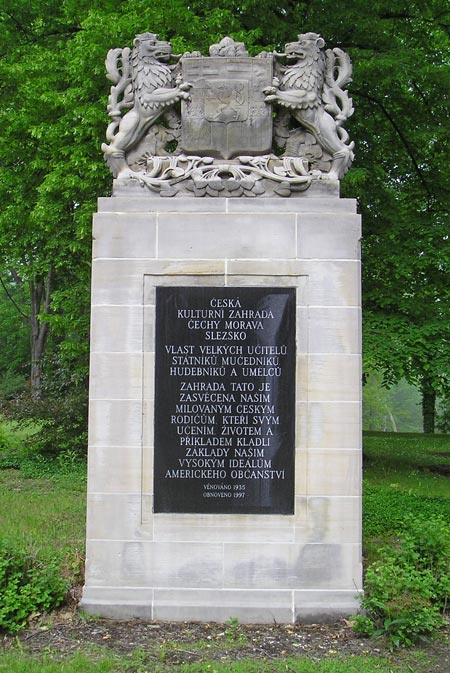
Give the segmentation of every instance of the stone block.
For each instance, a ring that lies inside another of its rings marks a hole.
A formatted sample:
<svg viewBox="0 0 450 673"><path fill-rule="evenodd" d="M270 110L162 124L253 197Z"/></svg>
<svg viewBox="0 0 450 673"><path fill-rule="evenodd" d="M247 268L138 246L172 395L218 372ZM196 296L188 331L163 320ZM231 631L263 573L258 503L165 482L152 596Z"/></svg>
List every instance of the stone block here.
<svg viewBox="0 0 450 673"><path fill-rule="evenodd" d="M360 278L360 261L353 261L303 260L303 271L308 277L308 303L310 307L337 306L360 307L361 303Z"/></svg>
<svg viewBox="0 0 450 673"><path fill-rule="evenodd" d="M315 587L319 589L332 588L343 589L351 587L354 565L358 556L357 545L332 543L321 543L293 544L260 544L256 547L242 544L228 544L224 546L224 584L225 588L255 589L263 587L267 589L306 588Z"/></svg>
<svg viewBox="0 0 450 673"><path fill-rule="evenodd" d="M358 402L361 383L361 360L359 355L349 354L321 353L317 354L313 353L308 356L308 371L307 398L309 402L324 401L331 401L342 402L349 401Z"/></svg>
<svg viewBox="0 0 450 673"><path fill-rule="evenodd" d="M270 283L278 277L291 277L289 282L291 286L297 286L306 280L306 274L305 267L302 261L297 259L244 259L234 258L227 261L227 273L230 277L235 276L247 276L248 281L251 277L251 284L253 284L253 276L260 276L266 279L266 283L270 277Z"/></svg>
<svg viewBox="0 0 450 673"><path fill-rule="evenodd" d="M295 257L295 216L291 214L280 214L274 215L261 214L256 218L245 214L237 218L224 214L209 215L201 213L193 215L188 213L181 219L177 214L165 214L159 214L158 225L158 257L191 259L196 258L240 258L291 258ZM220 240L220 247L216 244Z"/></svg>
<svg viewBox="0 0 450 673"><path fill-rule="evenodd" d="M153 334L154 328L153 322L154 314L148 310L144 312L141 306L130 306L102 305L92 307L91 320L91 352L142 352L143 335Z"/></svg>
<svg viewBox="0 0 450 673"><path fill-rule="evenodd" d="M263 287L293 287L297 288L303 284L300 280L299 283L293 282L292 277L274 276L271 277L267 276L251 276L251 284L249 281L249 275L234 275L231 279L230 275L226 278L230 281L229 285L240 287L245 287L249 285Z"/></svg>
<svg viewBox="0 0 450 673"><path fill-rule="evenodd" d="M155 285L176 283L178 277L189 279L193 285L204 284L208 284L213 281L208 277L224 276L226 269L226 262L222 259L203 259L199 258L187 259L162 258L155 260L149 260L146 273L149 277L147 281L151 284Z"/></svg>
<svg viewBox="0 0 450 673"><path fill-rule="evenodd" d="M127 540L146 539L146 535L141 526L141 495L139 491L135 493L91 493L88 497L88 509L87 538L91 540L102 540L106 541Z"/></svg>
<svg viewBox="0 0 450 673"><path fill-rule="evenodd" d="M142 474L142 450L140 446L91 446L89 451L88 474L88 493L139 493L141 488Z"/></svg>
<svg viewBox="0 0 450 673"><path fill-rule="evenodd" d="M92 265L92 305L131 305L154 304L154 289L156 285L173 285L184 286L199 285L220 286L224 285L225 263L198 259L183 263L173 260L133 260L133 262L123 259L95 259ZM167 274L163 274L166 268Z"/></svg>
<svg viewBox="0 0 450 673"><path fill-rule="evenodd" d="M279 591L263 590L256 591L224 589L209 589L193 590L189 589L177 590L168 589L156 589L154 595L154 619L160 620L225 622L232 618L236 618L241 623L283 623L292 621L292 591Z"/></svg>
<svg viewBox="0 0 450 673"><path fill-rule="evenodd" d="M298 354L296 360L296 402L308 402L309 394L308 386L309 380L309 356L306 354ZM298 429L298 418L297 421L297 431Z"/></svg>
<svg viewBox="0 0 450 673"><path fill-rule="evenodd" d="M303 545L293 544L271 544L266 542L255 545L250 545L242 543L232 543L224 545L224 584L225 588L244 589L257 589L262 587L273 590L291 588L298 585L300 581L300 568L298 564L298 560Z"/></svg>
<svg viewBox="0 0 450 673"><path fill-rule="evenodd" d="M89 407L89 446L116 447L130 446L140 447L142 442L142 419L143 405L140 399L131 400L127 399L91 399Z"/></svg>
<svg viewBox="0 0 450 673"><path fill-rule="evenodd" d="M313 449L307 453L306 494L310 496L353 496L361 494L361 452L357 449L348 450L344 449ZM355 518L351 518L351 526L355 524ZM360 512L359 505L356 513L359 518Z"/></svg>
<svg viewBox="0 0 450 673"><path fill-rule="evenodd" d="M296 305L296 332L297 354L305 354L308 352L310 328L308 316L308 307L301 305Z"/></svg>
<svg viewBox="0 0 450 673"><path fill-rule="evenodd" d="M98 213L144 213L173 212L177 213L192 212L222 213L227 211L227 199L218 198L216 199L203 199L180 196L175 199L163 199L158 196L154 197L141 189L136 195L131 196L121 196L118 192L117 196L112 197L100 197L98 200ZM127 184L127 193L129 193Z"/></svg>
<svg viewBox="0 0 450 673"><path fill-rule="evenodd" d="M322 194L314 196L312 191L308 198L299 198L281 199L277 198L253 199L250 205L246 199L228 199L228 212L233 213L247 213L249 212L257 214L264 213L327 213L331 214L340 213L347 213L351 214L356 212L356 201L352 199L323 198Z"/></svg>
<svg viewBox="0 0 450 673"><path fill-rule="evenodd" d="M134 213L133 215L116 213L97 213L94 217L93 244L93 259L100 258L152 258L156 256L156 215L148 213Z"/></svg>
<svg viewBox="0 0 450 673"><path fill-rule="evenodd" d="M143 415L142 416L142 442L144 446L152 447L152 451L153 453L154 430L154 400L153 387L149 390L147 390L148 397L144 398L142 408ZM152 372L148 370L148 363L144 368L144 380L148 378L149 384L153 381Z"/></svg>
<svg viewBox="0 0 450 673"><path fill-rule="evenodd" d="M299 399L297 394L296 411L296 427L295 434L296 440L295 445L297 449L301 449L306 448L309 429L309 408L306 401L298 401Z"/></svg>
<svg viewBox="0 0 450 673"><path fill-rule="evenodd" d="M154 590L143 587L136 588L132 587L119 588L115 587L97 587L85 586L83 593L83 597L80 603L80 607L88 614L95 616L101 615L106 618L113 619L140 619L148 621L153 621L153 612Z"/></svg>
<svg viewBox="0 0 450 673"><path fill-rule="evenodd" d="M314 214L298 214L297 257L304 259L314 258L319 259L345 259L356 260L360 259L361 219L359 215L328 213Z"/></svg>
<svg viewBox="0 0 450 673"><path fill-rule="evenodd" d="M144 401L154 401L154 396L155 383L154 378L154 366L155 356L154 352L147 352L143 354L142 362L143 368L143 373L141 394ZM149 406L145 405L145 412L147 415L147 419L151 420L152 416L148 416L149 410Z"/></svg>
<svg viewBox="0 0 450 673"><path fill-rule="evenodd" d="M327 543L314 543L302 545L297 561L298 566L299 580L295 589L309 589L314 588L328 591L341 590L348 590L353 588L361 573L360 560L360 553L357 544L338 544L334 542Z"/></svg>
<svg viewBox="0 0 450 673"><path fill-rule="evenodd" d="M155 304L151 305L145 304L142 309L144 326L141 341L141 345L140 347L143 353L155 352ZM144 287L145 285L145 280L149 276L144 276Z"/></svg>
<svg viewBox="0 0 450 673"><path fill-rule="evenodd" d="M90 400L109 399L125 399L142 400L142 355L138 353L91 353Z"/></svg>
<svg viewBox="0 0 450 673"><path fill-rule="evenodd" d="M308 418L307 437L304 445L312 448L350 448L361 450L361 405L359 401L351 401L347 402L335 401L333 402L310 402L308 408Z"/></svg>
<svg viewBox="0 0 450 673"><path fill-rule="evenodd" d="M356 544L360 538L361 530L361 498L357 496L319 496L312 495L304 497L296 497L296 512L295 516L297 529L295 538L298 543L323 544L335 543L339 545Z"/></svg>
<svg viewBox="0 0 450 673"><path fill-rule="evenodd" d="M204 541L230 543L237 542L252 544L264 542L279 543L294 542L294 521L292 516L238 515L225 515L185 514L158 514L153 517L153 527L155 540L168 541L185 541L193 544Z"/></svg>
<svg viewBox="0 0 450 673"><path fill-rule="evenodd" d="M150 264L144 260L136 260L131 264L129 260L121 259L95 259L92 265L92 283L91 302L92 306L101 305L127 305L142 306L143 288L143 281L144 275Z"/></svg>
<svg viewBox="0 0 450 673"><path fill-rule="evenodd" d="M197 589L221 586L222 576L223 548L221 544L205 543L187 547L186 543L160 542L139 539L118 541L114 540L87 540L87 563L86 567L88 584L94 586L163 588L168 586L181 588L192 587Z"/></svg>
<svg viewBox="0 0 450 673"><path fill-rule="evenodd" d="M306 326L307 333L307 346L302 345L306 352L315 353L338 353L361 354L361 310L357 307L328 307L311 307L306 311L297 310L297 333L303 335Z"/></svg>
<svg viewBox="0 0 450 673"><path fill-rule="evenodd" d="M206 273L207 267L204 260L192 260L191 266L180 265L180 274L173 273L166 275L161 275L154 273L157 269L149 266L149 271L144 277L144 295L143 300L145 305L155 305L155 288L158 286L174 286L183 287L198 286L221 287L226 284L225 263L221 263L221 273L216 273L215 264L211 263L210 274ZM196 275L194 273L197 268L200 274Z"/></svg>
<svg viewBox="0 0 450 673"><path fill-rule="evenodd" d="M307 589L294 592L294 621L305 624L312 623L333 623L345 617L358 613L360 605L356 588L352 590L326 590L320 591L312 589Z"/></svg>
<svg viewBox="0 0 450 673"><path fill-rule="evenodd" d="M142 450L142 465L141 469L142 477L141 485L142 491L142 520L143 524L153 523L153 492L154 488L153 477L153 458L154 448L152 444L151 446L144 446Z"/></svg>

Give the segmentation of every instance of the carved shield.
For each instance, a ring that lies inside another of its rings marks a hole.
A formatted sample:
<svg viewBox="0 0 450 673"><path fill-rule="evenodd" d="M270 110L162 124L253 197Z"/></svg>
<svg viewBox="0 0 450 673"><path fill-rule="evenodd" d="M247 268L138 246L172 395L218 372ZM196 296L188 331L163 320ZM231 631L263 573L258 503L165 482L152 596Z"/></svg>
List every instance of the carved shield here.
<svg viewBox="0 0 450 673"><path fill-rule="evenodd" d="M182 128L181 147L185 153L227 159L240 155L254 155L270 153L272 145L272 108L264 100L263 89L272 83L273 63L271 58L228 57L202 57L200 58L184 58L182 63L183 81L188 82L193 86L190 90L191 100L182 102Z"/></svg>

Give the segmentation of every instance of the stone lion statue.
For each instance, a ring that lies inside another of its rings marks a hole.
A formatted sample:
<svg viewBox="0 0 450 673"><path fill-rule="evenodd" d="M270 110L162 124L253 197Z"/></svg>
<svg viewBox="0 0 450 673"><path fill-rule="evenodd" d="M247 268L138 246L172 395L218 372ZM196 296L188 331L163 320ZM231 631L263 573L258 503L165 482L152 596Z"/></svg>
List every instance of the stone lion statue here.
<svg viewBox="0 0 450 673"><path fill-rule="evenodd" d="M349 143L348 135L342 125L353 112L352 102L342 87L351 81L351 64L348 56L339 48L323 50L325 43L321 36L315 33L298 34L298 41L286 44L284 54L274 53L277 60L276 76L272 86L264 89L266 96L265 101L280 106L289 112L284 117L287 129L291 116L313 135L319 145L331 158L331 167L328 175L328 179L338 179L344 176L351 164L353 157L353 143ZM281 59L286 60L286 65L282 65ZM285 137L290 136L287 130Z"/></svg>
<svg viewBox="0 0 450 673"><path fill-rule="evenodd" d="M103 144L102 149L114 177L128 177L132 172L127 163L126 154L136 146L153 124L172 106L182 99L189 99L189 84L174 78L174 70L170 63L173 58L171 43L158 40L158 35L151 33L136 35L133 49L110 49L106 60L107 76L114 83L109 97L108 112L113 121L109 124L106 135L109 144ZM123 109L129 110L122 116Z"/></svg>

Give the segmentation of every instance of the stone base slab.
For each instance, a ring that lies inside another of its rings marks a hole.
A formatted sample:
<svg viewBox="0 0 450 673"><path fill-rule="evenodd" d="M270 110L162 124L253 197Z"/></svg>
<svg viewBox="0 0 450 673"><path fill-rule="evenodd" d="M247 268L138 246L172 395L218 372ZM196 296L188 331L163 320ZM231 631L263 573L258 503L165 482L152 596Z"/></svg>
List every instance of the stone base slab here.
<svg viewBox="0 0 450 673"><path fill-rule="evenodd" d="M141 619L151 621L202 621L223 623L231 619L238 619L242 624L323 623L332 623L343 617L357 613L359 605L356 591L273 591L269 590L249 591L223 590L190 590L125 588L120 590L114 587L92 587L85 590L81 606L86 613L113 619Z"/></svg>

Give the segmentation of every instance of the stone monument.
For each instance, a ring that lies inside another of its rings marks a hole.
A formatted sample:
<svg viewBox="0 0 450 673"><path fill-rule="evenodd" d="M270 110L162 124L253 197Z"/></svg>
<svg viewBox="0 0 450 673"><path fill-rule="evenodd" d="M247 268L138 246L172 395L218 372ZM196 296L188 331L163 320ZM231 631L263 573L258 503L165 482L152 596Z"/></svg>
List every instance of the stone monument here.
<svg viewBox="0 0 450 673"><path fill-rule="evenodd" d="M353 146L343 125L354 110L345 87L351 77L351 61L341 49L327 49L318 33L301 34L280 53L263 52L251 58L244 44L227 37L210 47L209 57L196 52L173 56L171 45L151 32L135 36L133 48L111 49L105 62L111 87L108 109L111 120L102 149L115 179L112 198L101 198L94 220L86 583L81 604L88 613L109 617L178 620L265 622L327 621L356 612L361 588L361 387L360 220L353 200L339 198L339 182L352 163Z"/></svg>

